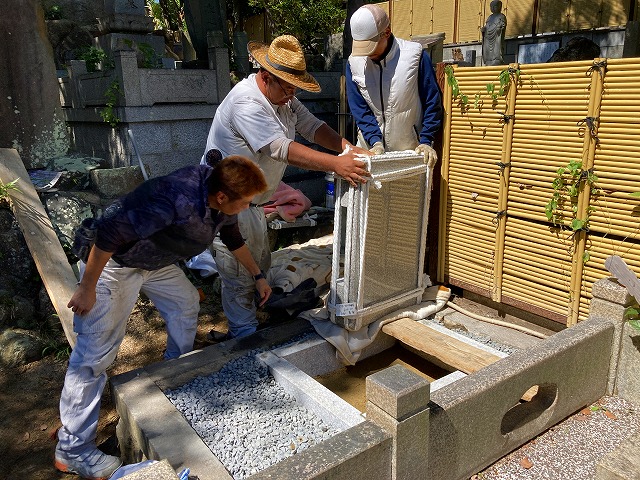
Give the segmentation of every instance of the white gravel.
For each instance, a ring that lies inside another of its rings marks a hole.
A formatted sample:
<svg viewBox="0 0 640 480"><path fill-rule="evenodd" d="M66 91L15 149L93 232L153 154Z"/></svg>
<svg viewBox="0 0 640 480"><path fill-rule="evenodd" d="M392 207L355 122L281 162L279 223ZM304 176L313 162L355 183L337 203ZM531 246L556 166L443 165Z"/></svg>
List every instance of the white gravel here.
<svg viewBox="0 0 640 480"><path fill-rule="evenodd" d="M472 477L473 480L590 480L595 478L596 464L608 453L612 451L622 442L640 429L640 407L615 396L605 396L594 404L573 415L500 460L485 470Z"/></svg>
<svg viewBox="0 0 640 480"><path fill-rule="evenodd" d="M165 392L168 398L183 415L198 434L235 479L243 479L337 434L338 430L328 425L312 412L302 406L275 381L266 367L254 357L267 349L256 349L242 357L228 362L220 371L205 377L199 377L177 389Z"/></svg>

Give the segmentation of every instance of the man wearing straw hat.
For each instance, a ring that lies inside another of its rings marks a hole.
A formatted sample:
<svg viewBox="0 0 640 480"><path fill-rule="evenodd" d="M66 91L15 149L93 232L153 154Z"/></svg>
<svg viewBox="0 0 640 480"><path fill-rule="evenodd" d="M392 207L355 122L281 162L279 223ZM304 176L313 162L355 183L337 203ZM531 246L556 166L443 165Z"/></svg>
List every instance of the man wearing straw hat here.
<svg viewBox="0 0 640 480"><path fill-rule="evenodd" d="M423 154L429 165L434 166L438 156L432 146L435 135L441 126L442 109L440 92L429 56L419 43L396 39L391 32L390 20L386 12L376 5L366 4L355 11L350 20L350 25L353 42L352 51L346 67L346 85L349 106L359 130L358 146L370 148L375 155L390 151L415 149L416 153Z"/></svg>
<svg viewBox="0 0 640 480"><path fill-rule="evenodd" d="M267 203L277 188L288 164L309 170L334 172L355 186L359 182L366 182L366 164L357 155L370 153L353 146L325 123L309 112L294 95L298 89L314 92L320 92L320 85L306 70L304 54L297 39L289 35L282 35L273 40L269 46L255 41L248 44L249 53L260 66L259 71L238 83L225 98L216 111L208 137L205 153L211 149L218 149L224 155L242 155L254 160L264 172L268 186L268 190L254 198L250 208L237 216L242 236L263 273L253 276L242 267L218 239L214 240L215 259L222 282L222 298L223 308L229 322L228 338L242 337L255 332L258 324L256 317L255 284L269 268L271 260L265 215L262 206ZM296 133L328 150L344 154L337 156L315 150L295 141Z"/></svg>

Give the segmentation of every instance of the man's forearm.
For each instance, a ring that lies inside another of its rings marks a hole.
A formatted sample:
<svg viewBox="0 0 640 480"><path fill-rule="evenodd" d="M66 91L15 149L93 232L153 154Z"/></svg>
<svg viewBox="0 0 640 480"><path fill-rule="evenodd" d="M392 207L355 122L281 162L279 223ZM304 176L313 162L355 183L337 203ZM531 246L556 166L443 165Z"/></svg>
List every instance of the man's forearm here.
<svg viewBox="0 0 640 480"><path fill-rule="evenodd" d="M95 287L100 276L106 264L112 256L112 252L107 252L94 245L91 249L83 275L80 284L86 287Z"/></svg>
<svg viewBox="0 0 640 480"><path fill-rule="evenodd" d="M343 151L346 146L351 143L342 137L334 130L326 124L324 124L318 128L315 134L314 142L319 145L325 148L339 153Z"/></svg>
<svg viewBox="0 0 640 480"><path fill-rule="evenodd" d="M312 149L294 141L289 145L288 156L288 161L291 165L309 170L320 171L333 171L335 162L335 156Z"/></svg>

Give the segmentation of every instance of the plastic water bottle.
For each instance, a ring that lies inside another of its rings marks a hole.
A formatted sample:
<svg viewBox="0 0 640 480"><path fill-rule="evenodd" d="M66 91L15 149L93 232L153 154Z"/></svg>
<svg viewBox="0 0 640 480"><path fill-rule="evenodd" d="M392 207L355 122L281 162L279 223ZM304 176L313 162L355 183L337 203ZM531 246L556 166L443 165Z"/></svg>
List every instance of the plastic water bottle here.
<svg viewBox="0 0 640 480"><path fill-rule="evenodd" d="M325 196L325 207L333 209L335 204L334 175L333 173L327 173L325 176L326 185Z"/></svg>

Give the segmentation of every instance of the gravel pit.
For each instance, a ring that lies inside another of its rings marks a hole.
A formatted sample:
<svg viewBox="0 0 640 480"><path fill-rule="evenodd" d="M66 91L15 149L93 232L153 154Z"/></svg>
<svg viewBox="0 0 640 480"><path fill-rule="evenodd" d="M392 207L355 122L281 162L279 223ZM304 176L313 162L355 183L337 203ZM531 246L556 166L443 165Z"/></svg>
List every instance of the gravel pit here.
<svg viewBox="0 0 640 480"><path fill-rule="evenodd" d="M274 380L267 367L257 360L256 355L270 349L254 349L244 356L229 362L219 371L211 375L198 377L182 387L165 392L166 396L183 415L205 443L235 479L244 479L299 452L319 443L337 434L341 431L327 424L313 412L302 406ZM304 337L294 341L305 341Z"/></svg>

